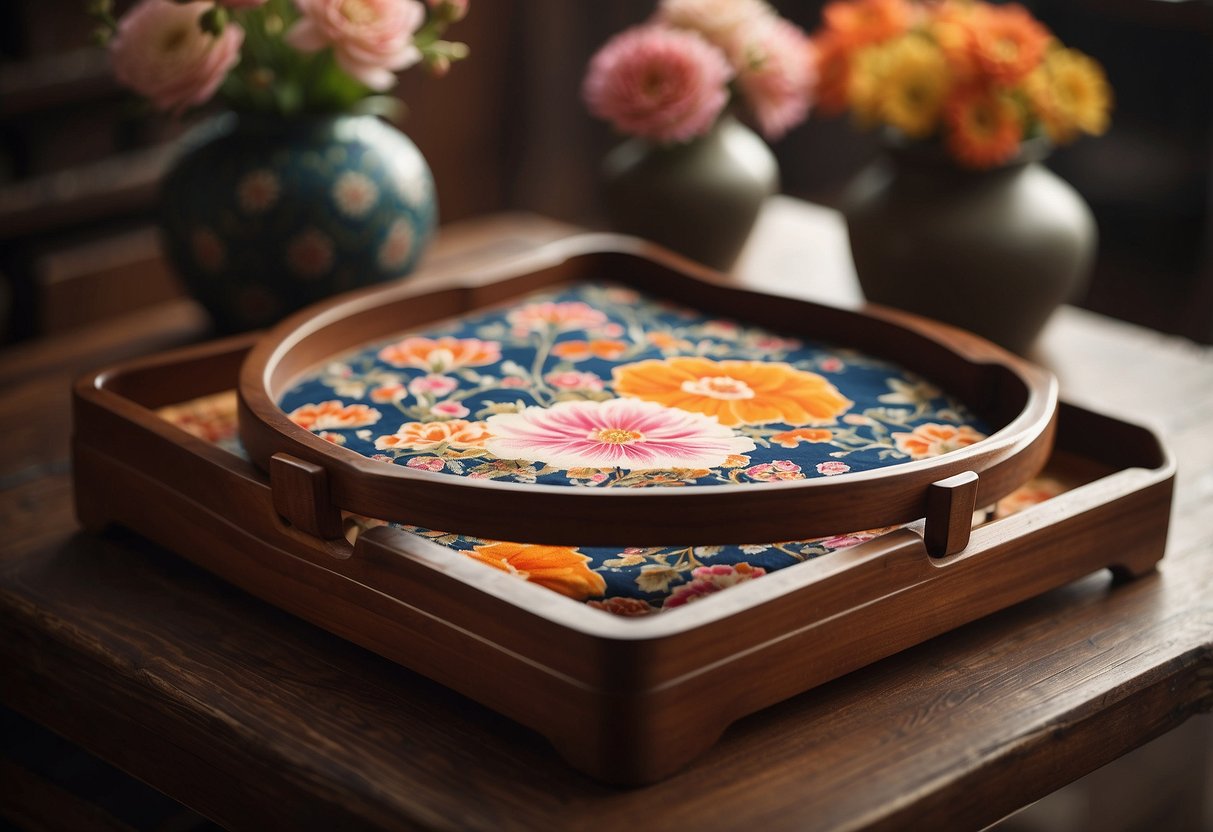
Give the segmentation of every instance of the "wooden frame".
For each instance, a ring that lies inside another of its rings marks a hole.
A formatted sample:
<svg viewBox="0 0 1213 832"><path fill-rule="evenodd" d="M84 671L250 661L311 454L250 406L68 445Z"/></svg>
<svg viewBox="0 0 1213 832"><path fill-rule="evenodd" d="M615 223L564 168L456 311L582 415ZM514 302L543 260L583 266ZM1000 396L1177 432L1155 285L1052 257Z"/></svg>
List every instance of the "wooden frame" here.
<svg viewBox="0 0 1213 832"><path fill-rule="evenodd" d="M468 695L545 735L571 764L600 779L634 785L668 776L711 745L731 721L982 616L1107 566L1124 577L1148 573L1164 552L1175 463L1149 430L1063 404L1050 469L1077 487L1026 512L976 528L964 550L945 558L929 557L919 524L743 585L696 604L641 619L619 619L463 558L424 540L384 526L363 534L352 547L343 539L324 539L283 521L271 479L257 467L162 420L153 409L231 388L253 339L241 337L138 361L79 380L75 390L74 470L78 516L88 530L119 524L135 530L261 598Z"/></svg>
<svg viewBox="0 0 1213 832"><path fill-rule="evenodd" d="M942 556L965 548L969 516L975 506L995 502L1032 476L1048 457L1057 402L1056 383L1048 373L975 336L890 310L861 313L729 287L717 274L635 239L587 234L555 243L529 256L474 273L453 275L442 285L407 282L342 296L287 319L254 347L240 374L241 437L255 464L270 472L283 514L296 525L328 537L337 535L339 509L378 518L495 539L566 545L682 545L802 539L906 523L927 517L931 552ZM503 303L533 290L601 276L685 305L881 356L889 356L953 394L999 428L991 437L940 457L840 477L765 484L759 489L743 485L609 491L467 479L375 462L324 440L294 424L277 405L280 395L308 370L340 354L411 328ZM619 516L630 518L622 541Z"/></svg>

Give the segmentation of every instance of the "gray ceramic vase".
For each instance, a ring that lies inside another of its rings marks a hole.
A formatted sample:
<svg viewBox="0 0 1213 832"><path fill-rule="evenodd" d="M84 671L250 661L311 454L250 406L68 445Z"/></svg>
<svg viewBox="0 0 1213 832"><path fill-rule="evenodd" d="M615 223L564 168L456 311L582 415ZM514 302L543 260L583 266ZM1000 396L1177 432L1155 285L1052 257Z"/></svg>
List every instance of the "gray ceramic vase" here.
<svg viewBox="0 0 1213 832"><path fill-rule="evenodd" d="M1016 352L1027 353L1056 307L1080 294L1089 276L1098 237L1090 209L1074 189L1041 164L1047 145L1027 143L1015 161L988 171L961 170L936 145L890 147L885 157L861 173L845 193L843 207L859 282L868 300L910 311L970 330Z"/></svg>
<svg viewBox="0 0 1213 832"><path fill-rule="evenodd" d="M778 166L768 146L757 134L730 115L725 115L703 136L681 145L658 145L634 137L614 149L603 161L604 196L609 219L614 229L650 240L723 272L732 267L750 235L765 199L778 190Z"/></svg>

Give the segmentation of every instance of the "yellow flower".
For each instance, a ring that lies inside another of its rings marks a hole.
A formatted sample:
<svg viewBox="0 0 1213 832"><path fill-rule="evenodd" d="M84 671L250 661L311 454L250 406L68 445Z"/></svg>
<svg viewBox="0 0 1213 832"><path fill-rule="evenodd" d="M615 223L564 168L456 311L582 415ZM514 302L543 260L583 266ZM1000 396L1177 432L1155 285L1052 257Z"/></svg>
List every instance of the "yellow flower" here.
<svg viewBox="0 0 1213 832"><path fill-rule="evenodd" d="M571 547L536 545L505 542L489 542L462 553L478 561L577 600L603 595L606 589L605 580L586 565L590 558Z"/></svg>
<svg viewBox="0 0 1213 832"><path fill-rule="evenodd" d="M1049 52L1041 66L1028 77L1025 87L1048 137L1058 143L1072 140L1079 130L1094 135L1102 134L1108 127L1112 98L1111 88L1100 65L1088 56L1074 49L1059 48Z"/></svg>
<svg viewBox="0 0 1213 832"><path fill-rule="evenodd" d="M877 46L860 50L854 56L848 80L848 95L853 113L860 126L867 128L875 125L880 120L889 48Z"/></svg>
<svg viewBox="0 0 1213 832"><path fill-rule="evenodd" d="M950 86L950 75L946 58L938 46L923 37L904 37L889 45L885 59L883 91L881 95L881 108L884 120L908 136L918 138L926 137L934 131Z"/></svg>
<svg viewBox="0 0 1213 832"><path fill-rule="evenodd" d="M720 424L727 426L781 423L795 426L831 423L853 404L822 376L797 369L785 363L729 360L719 362L700 357L675 357L662 360L648 360L613 368L614 388L618 395L656 402L666 406L716 417Z"/></svg>

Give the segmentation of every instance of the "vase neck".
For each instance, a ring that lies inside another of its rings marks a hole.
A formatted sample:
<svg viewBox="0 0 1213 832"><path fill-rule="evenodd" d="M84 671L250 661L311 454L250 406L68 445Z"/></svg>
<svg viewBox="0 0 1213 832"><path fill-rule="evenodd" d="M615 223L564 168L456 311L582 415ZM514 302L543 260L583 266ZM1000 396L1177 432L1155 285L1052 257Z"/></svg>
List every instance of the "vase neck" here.
<svg viewBox="0 0 1213 832"><path fill-rule="evenodd" d="M953 158L945 146L937 141L912 141L898 139L885 142L885 153L897 175L906 178L920 178L958 182L971 181L985 181L1017 175L1029 166L1047 157L1050 147L1046 141L1034 139L1023 142L1015 156L1003 163L987 168L977 168L965 167Z"/></svg>

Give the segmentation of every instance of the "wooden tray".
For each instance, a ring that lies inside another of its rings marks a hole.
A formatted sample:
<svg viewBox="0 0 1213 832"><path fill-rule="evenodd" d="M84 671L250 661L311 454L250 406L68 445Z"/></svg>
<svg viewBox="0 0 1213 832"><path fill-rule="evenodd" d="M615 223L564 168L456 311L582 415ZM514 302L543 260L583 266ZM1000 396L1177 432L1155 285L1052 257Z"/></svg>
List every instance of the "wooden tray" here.
<svg viewBox="0 0 1213 832"><path fill-rule="evenodd" d="M459 275L457 284L439 290L409 281L338 298L288 319L256 344L240 375L241 437L254 462L272 475L280 511L299 527L329 538L340 534L340 511L494 539L565 545L631 545L712 544L796 540L901 524L927 517L927 544L936 555L964 549L972 510L1003 497L1041 468L1051 445L1057 394L1051 375L972 335L887 310L864 314L727 287L718 275L630 238L590 235L560 242L534 255L475 274ZM605 279L710 314L896 361L959 399L993 426L990 437L938 457L840 476L748 485L689 485L681 488L593 489L471 479L381 463L331 443L296 424L278 404L283 395L307 372L359 347L487 308L508 306L536 290Z"/></svg>
<svg viewBox="0 0 1213 832"><path fill-rule="evenodd" d="M712 745L729 722L969 621L1104 567L1126 577L1149 572L1164 551L1174 467L1167 453L1148 430L1064 404L1057 417L1057 442L1046 471L1073 488L1024 512L978 526L961 552L940 558L928 555L921 521L853 548L793 566L682 608L639 619L616 618L387 526L362 533L352 546L342 537L322 538L283 518L293 510L277 483L250 462L157 416L156 409L233 388L254 338L238 338L137 361L80 380L75 391L74 456L78 515L88 530L118 524L134 529L260 597L401 664L406 665L544 734L575 767L606 781L634 784L666 777ZM953 509L951 527L962 525Z"/></svg>

